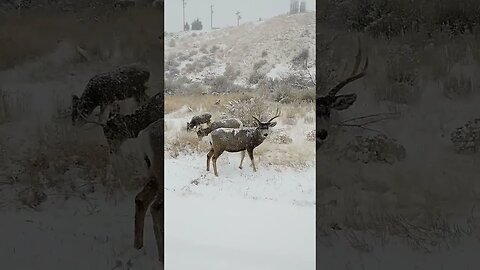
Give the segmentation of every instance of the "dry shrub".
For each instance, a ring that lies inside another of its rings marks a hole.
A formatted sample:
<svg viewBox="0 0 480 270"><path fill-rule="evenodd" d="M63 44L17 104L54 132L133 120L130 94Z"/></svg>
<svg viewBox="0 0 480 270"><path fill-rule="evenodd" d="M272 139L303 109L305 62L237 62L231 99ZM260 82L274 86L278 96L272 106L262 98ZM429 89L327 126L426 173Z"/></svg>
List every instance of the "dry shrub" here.
<svg viewBox="0 0 480 270"><path fill-rule="evenodd" d="M464 75L459 75L461 76L449 76L443 83L443 95L450 99L461 98L466 98L470 96L473 92L473 87L471 78Z"/></svg>
<svg viewBox="0 0 480 270"><path fill-rule="evenodd" d="M264 100L266 99L256 96L246 100L235 99L230 101L224 106L226 114L230 117L237 118L242 121L245 126L255 126L256 123L252 116L261 117L260 120L265 122L265 118L268 111L271 111L268 103ZM267 115L275 115L271 113Z"/></svg>
<svg viewBox="0 0 480 270"><path fill-rule="evenodd" d="M387 58L386 69L386 75L387 83L386 87L383 85L379 85L375 90L375 94L378 100L383 101L388 101L400 104L410 104L417 101L420 98L421 92L418 85L419 67L418 57L411 47L406 46L394 48L389 50Z"/></svg>
<svg viewBox="0 0 480 270"><path fill-rule="evenodd" d="M207 153L210 149L209 144L199 140L196 133L191 132L179 131L173 138L168 140L166 144L165 150L169 152L172 157L177 157L180 153L185 154L196 152L203 152Z"/></svg>
<svg viewBox="0 0 480 270"><path fill-rule="evenodd" d="M300 169L311 165L314 161L314 142L295 143L287 144L282 144L280 145L270 139L267 139L258 147L254 151L254 156L260 163L278 166L294 168Z"/></svg>
<svg viewBox="0 0 480 270"><path fill-rule="evenodd" d="M175 95L165 96L165 113L169 113L180 109L185 106L187 106L195 110L199 110L201 109L209 111L217 111L222 109L222 105L228 104L229 101L234 100L248 100L252 98L252 94L243 92L245 93L231 93L219 96L217 95L204 94L206 95L198 94ZM220 100L219 104L214 104L219 100Z"/></svg>
<svg viewBox="0 0 480 270"><path fill-rule="evenodd" d="M12 120L12 118L19 117L27 114L31 107L32 101L32 97L30 93L18 92L13 95L13 91L8 91L0 89L0 124L7 122Z"/></svg>

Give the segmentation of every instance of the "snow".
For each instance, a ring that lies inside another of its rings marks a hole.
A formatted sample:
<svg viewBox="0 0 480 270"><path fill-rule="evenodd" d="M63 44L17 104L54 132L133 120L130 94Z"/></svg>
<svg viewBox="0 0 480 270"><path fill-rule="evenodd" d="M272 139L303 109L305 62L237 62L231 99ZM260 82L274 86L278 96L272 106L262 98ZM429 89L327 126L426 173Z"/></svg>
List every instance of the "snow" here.
<svg viewBox="0 0 480 270"><path fill-rule="evenodd" d="M290 66L291 61L303 49L309 49L308 61L312 76L315 76L315 12L308 12L294 15L282 15L258 22L252 22L233 27L228 27L212 31L205 31L192 33L188 32L169 33L165 38L165 44L169 44L171 40L175 40L175 46L165 46L165 55L175 55L179 54L187 55L193 50L198 52L188 60L176 60L180 65L178 69L180 76L184 76L196 82L202 82L209 77L217 77L223 75L227 65L231 65L234 70L240 72L239 78L234 79L234 83L240 85L247 85L248 79L253 70L253 65L262 59L267 62L262 68L262 73L267 74L272 78L276 78L282 74L294 73L294 69ZM214 61L212 65L208 66L197 72L188 71L184 69L187 63L194 63L205 56ZM209 51L214 46L219 48L214 52ZM202 52L201 48L205 48L206 52Z"/></svg>
<svg viewBox="0 0 480 270"><path fill-rule="evenodd" d="M285 75L290 71L290 67L288 65L284 64L281 64L277 65L268 72L266 76L273 79L277 79L280 78Z"/></svg>
<svg viewBox="0 0 480 270"><path fill-rule="evenodd" d="M254 172L248 156L244 160L243 169L239 169L241 154L225 152L217 159L218 177L214 176L212 163L209 172L206 171L206 156L208 148L203 151L184 152L174 157L167 151L165 152L166 246L166 269L266 269L315 269L315 180L314 153L307 150L302 153L308 160L306 165L298 168L275 162L288 162L291 157L286 156L279 151L283 146L272 144L268 139L254 150L257 172ZM166 128L165 138L167 146L178 143L179 134L188 135L182 124L194 115L200 115L203 111L189 111L182 108L165 115ZM273 134L283 129L291 136L297 139L290 147L313 149L313 142L309 145L305 140L303 132L313 128L313 123L307 125L300 120L296 126L283 126L279 118L279 124L271 130ZM258 155L259 148L270 153L267 155ZM229 128L220 128L228 132L240 130ZM212 121L217 120L217 113L212 113ZM201 143L207 144L206 139Z"/></svg>
<svg viewBox="0 0 480 270"><path fill-rule="evenodd" d="M314 184L314 167L299 172L289 169L259 167L256 173L247 165L243 170L238 169L239 154L226 153L218 159L219 175L217 179L212 173L205 171L206 156L183 156L176 159L167 159L165 175L166 223L166 269L271 269L315 269L315 235Z"/></svg>

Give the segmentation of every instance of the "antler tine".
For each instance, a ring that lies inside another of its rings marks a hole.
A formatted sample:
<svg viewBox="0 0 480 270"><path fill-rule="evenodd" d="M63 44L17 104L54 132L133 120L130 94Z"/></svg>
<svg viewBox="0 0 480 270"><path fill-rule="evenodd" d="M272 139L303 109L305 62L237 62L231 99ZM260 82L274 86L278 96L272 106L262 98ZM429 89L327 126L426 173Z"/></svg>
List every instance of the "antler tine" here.
<svg viewBox="0 0 480 270"><path fill-rule="evenodd" d="M361 72L357 74L354 74L357 72L361 59L361 48L359 48L359 51L356 57L356 62L351 76L347 78L339 83L329 91L329 96L335 96L338 92L340 90L346 85L352 82L365 76L366 75L366 71L368 67L369 61L367 56L365 62L365 63L363 68ZM360 45L360 37L359 39L359 47Z"/></svg>
<svg viewBox="0 0 480 270"><path fill-rule="evenodd" d="M274 119L280 116L280 113L278 107L277 107L275 116L271 118L271 119L266 122L269 123Z"/></svg>
<svg viewBox="0 0 480 270"><path fill-rule="evenodd" d="M84 120L87 123L97 124L98 125L104 127L106 126L106 124L91 120L88 119L85 115L81 114L80 115Z"/></svg>
<svg viewBox="0 0 480 270"><path fill-rule="evenodd" d="M357 72L360 65L362 55L361 44L360 38L361 37L357 36L358 42L358 50L357 54L355 58L355 62L354 67L352 70L352 73L349 75L352 76Z"/></svg>
<svg viewBox="0 0 480 270"><path fill-rule="evenodd" d="M261 123L261 121L256 117L252 115L252 116L257 122Z"/></svg>

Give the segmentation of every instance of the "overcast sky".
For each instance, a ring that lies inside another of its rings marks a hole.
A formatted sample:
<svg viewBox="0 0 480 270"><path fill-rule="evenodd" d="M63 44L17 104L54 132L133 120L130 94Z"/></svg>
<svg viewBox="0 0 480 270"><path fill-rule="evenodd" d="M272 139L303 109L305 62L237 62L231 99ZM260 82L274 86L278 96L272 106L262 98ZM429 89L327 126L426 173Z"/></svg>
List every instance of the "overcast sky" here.
<svg viewBox="0 0 480 270"><path fill-rule="evenodd" d="M236 25L236 11L240 12L242 18L239 23L252 21L256 21L260 18L265 19L273 17L282 14L286 14L289 10L290 0L185 0L186 4L185 9L185 20L190 24L197 16L202 22L204 29L210 29L210 5L213 5L213 27L223 27ZM182 30L182 0L165 0L165 30L168 32L176 32ZM306 0L307 4L307 10L311 11L315 10L315 0Z"/></svg>

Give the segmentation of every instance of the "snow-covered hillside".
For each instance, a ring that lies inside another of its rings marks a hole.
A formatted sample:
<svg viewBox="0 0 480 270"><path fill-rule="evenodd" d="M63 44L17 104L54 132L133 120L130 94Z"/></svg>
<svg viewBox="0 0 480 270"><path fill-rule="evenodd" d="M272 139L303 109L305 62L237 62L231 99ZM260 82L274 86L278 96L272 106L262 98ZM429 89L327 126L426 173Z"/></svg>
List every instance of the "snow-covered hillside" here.
<svg viewBox="0 0 480 270"><path fill-rule="evenodd" d="M174 33L170 33L165 36L166 77L179 77L184 76L194 81L202 82L209 77L223 76L227 67L239 73L239 77L235 79L235 83L246 85L248 77L253 71L255 63L263 63L257 64L259 72L272 78L278 78L283 75L287 75L297 69L292 64L292 60L304 50L308 51L308 67L311 74L315 77L315 12L290 15L282 15L263 21L246 23L236 27L231 27L210 31L194 31ZM196 65L204 67L196 69Z"/></svg>

